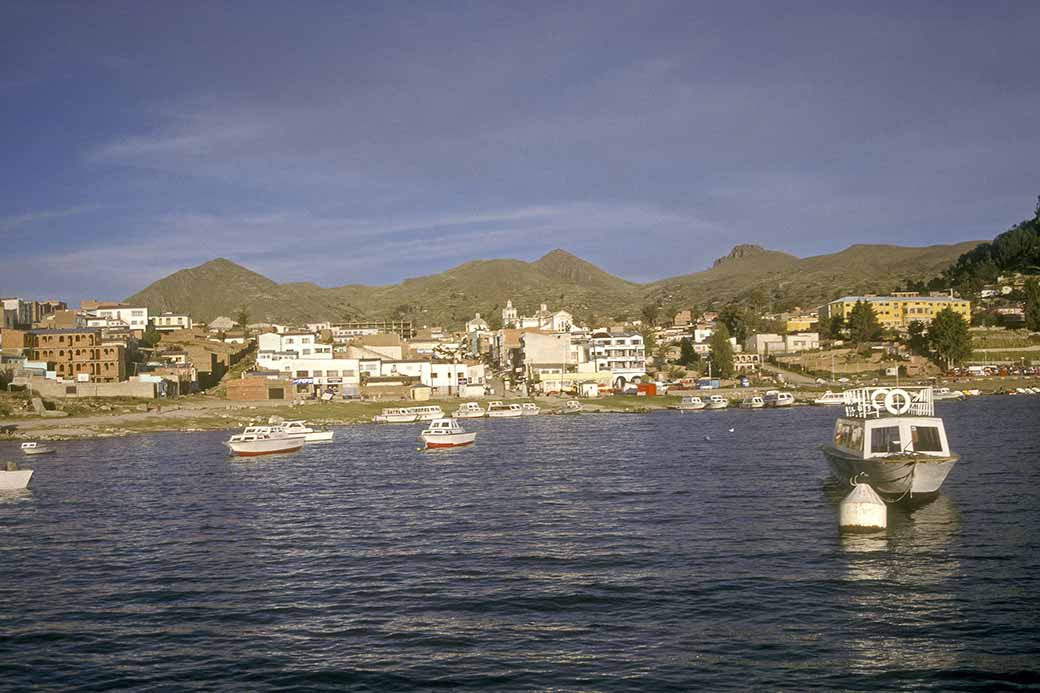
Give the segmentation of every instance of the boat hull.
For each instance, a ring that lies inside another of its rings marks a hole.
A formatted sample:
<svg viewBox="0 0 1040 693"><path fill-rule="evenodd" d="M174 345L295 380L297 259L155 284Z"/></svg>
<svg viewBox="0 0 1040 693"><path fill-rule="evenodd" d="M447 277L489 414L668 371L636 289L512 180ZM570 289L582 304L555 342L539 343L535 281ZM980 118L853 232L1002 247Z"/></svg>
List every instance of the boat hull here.
<svg viewBox="0 0 1040 693"><path fill-rule="evenodd" d="M500 411L493 411L486 414L490 418L515 418L523 416L523 412L520 410L504 410Z"/></svg>
<svg viewBox="0 0 1040 693"><path fill-rule="evenodd" d="M729 405L726 403L709 403L705 408L709 410L719 410L726 409Z"/></svg>
<svg viewBox="0 0 1040 693"><path fill-rule="evenodd" d="M50 454L55 452L54 448L41 447L36 448L23 448L21 453L28 455L35 455Z"/></svg>
<svg viewBox="0 0 1040 693"><path fill-rule="evenodd" d="M474 443L476 436L476 432L442 435L421 435L420 437L427 449L450 448L467 446Z"/></svg>
<svg viewBox="0 0 1040 693"><path fill-rule="evenodd" d="M295 452L303 447L305 441L299 440L263 440L259 441L235 442L226 443L234 456L248 457Z"/></svg>
<svg viewBox="0 0 1040 693"><path fill-rule="evenodd" d="M305 434L303 438L304 442L308 443L323 442L331 442L334 437L334 431L315 431L310 433Z"/></svg>
<svg viewBox="0 0 1040 693"><path fill-rule="evenodd" d="M464 419L471 418L482 418L485 416L485 412L482 410L457 410L453 413L454 418L460 418Z"/></svg>
<svg viewBox="0 0 1040 693"><path fill-rule="evenodd" d="M8 471L0 470L0 490L21 490L26 488L33 474L33 470L24 470Z"/></svg>
<svg viewBox="0 0 1040 693"><path fill-rule="evenodd" d="M949 457L907 456L893 456L885 458L859 458L831 445L822 445L821 449L835 477L841 482L848 482L862 474L874 489L883 496L893 497L937 494L943 482L959 459L956 454Z"/></svg>

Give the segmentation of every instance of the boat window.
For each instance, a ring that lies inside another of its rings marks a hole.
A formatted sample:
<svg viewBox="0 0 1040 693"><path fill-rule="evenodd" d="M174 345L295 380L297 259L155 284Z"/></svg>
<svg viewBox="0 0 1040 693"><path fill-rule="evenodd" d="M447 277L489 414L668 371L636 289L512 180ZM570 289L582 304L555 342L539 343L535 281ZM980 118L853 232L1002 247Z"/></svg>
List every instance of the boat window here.
<svg viewBox="0 0 1040 693"><path fill-rule="evenodd" d="M871 436L871 452L876 453L885 453L900 452L902 448L899 436L899 426L891 426L872 429Z"/></svg>
<svg viewBox="0 0 1040 693"><path fill-rule="evenodd" d="M924 452L942 452L942 445L940 435L937 427L925 426L912 426L911 431L914 450Z"/></svg>

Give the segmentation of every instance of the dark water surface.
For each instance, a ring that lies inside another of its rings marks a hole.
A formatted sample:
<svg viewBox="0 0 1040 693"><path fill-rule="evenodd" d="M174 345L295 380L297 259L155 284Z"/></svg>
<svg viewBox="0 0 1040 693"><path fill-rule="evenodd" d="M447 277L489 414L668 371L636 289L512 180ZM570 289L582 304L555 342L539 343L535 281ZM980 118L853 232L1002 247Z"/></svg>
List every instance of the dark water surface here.
<svg viewBox="0 0 1040 693"><path fill-rule="evenodd" d="M963 455L936 501L913 512L892 511L886 534L844 539L837 530L835 501L817 445L829 438L837 408L552 417L465 423L481 433L475 448L417 453L417 426L338 428L336 443L257 461L233 461L223 451L227 433L165 434L60 444L60 453L29 463L37 470L30 492L0 495L0 688L321 688L383 690L439 688L595 690L782 689L1016 689L1040 682L1040 397L1019 396L939 404L953 448ZM2 443L0 459L19 457L13 445Z"/></svg>

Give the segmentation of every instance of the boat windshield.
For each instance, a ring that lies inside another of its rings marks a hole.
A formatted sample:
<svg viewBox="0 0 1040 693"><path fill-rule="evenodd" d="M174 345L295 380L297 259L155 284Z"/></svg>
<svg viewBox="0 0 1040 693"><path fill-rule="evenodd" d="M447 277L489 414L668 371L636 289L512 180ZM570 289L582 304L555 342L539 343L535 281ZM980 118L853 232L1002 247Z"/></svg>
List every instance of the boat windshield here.
<svg viewBox="0 0 1040 693"><path fill-rule="evenodd" d="M871 453L897 453L902 451L900 437L899 426L874 427L871 431Z"/></svg>

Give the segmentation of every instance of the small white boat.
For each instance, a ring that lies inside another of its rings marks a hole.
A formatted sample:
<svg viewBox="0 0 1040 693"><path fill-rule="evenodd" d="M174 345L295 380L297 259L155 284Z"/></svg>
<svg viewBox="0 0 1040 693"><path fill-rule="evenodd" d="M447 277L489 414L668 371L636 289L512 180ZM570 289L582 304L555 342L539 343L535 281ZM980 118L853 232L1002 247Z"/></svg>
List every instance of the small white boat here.
<svg viewBox="0 0 1040 693"><path fill-rule="evenodd" d="M821 396L813 400L813 403L817 405L841 405L845 402L842 393L835 393L829 390Z"/></svg>
<svg viewBox="0 0 1040 693"><path fill-rule="evenodd" d="M962 392L967 396L972 396L972 397L981 395L981 390L977 389L967 389Z"/></svg>
<svg viewBox="0 0 1040 693"><path fill-rule="evenodd" d="M964 398L964 395L961 391L953 390L947 387L933 389L932 400L934 401L960 399Z"/></svg>
<svg viewBox="0 0 1040 693"><path fill-rule="evenodd" d="M710 395L706 404L706 409L713 410L719 410L727 408L729 405L729 401L720 395Z"/></svg>
<svg viewBox="0 0 1040 693"><path fill-rule="evenodd" d="M301 440L306 443L329 442L333 440L334 432L326 430L316 430L307 426L305 421L287 421L282 423L264 426L248 426L242 434L265 434L273 432L282 432L292 438Z"/></svg>
<svg viewBox="0 0 1040 693"><path fill-rule="evenodd" d="M774 408L791 406L795 403L795 399L789 392L785 392L774 390L768 390L763 397L766 407Z"/></svg>
<svg viewBox="0 0 1040 693"><path fill-rule="evenodd" d="M55 452L54 448L34 442L23 442L20 447L22 453L28 455L34 455L47 454Z"/></svg>
<svg viewBox="0 0 1040 693"><path fill-rule="evenodd" d="M700 396L693 396L685 395L677 406L680 411L689 411L702 410L706 408L707 404Z"/></svg>
<svg viewBox="0 0 1040 693"><path fill-rule="evenodd" d="M752 396L742 401L739 408L750 409L765 408L765 400L760 396Z"/></svg>
<svg viewBox="0 0 1040 693"><path fill-rule="evenodd" d="M11 462L7 462L5 470L0 470L0 491L17 490L21 490L26 488L33 474L33 470L19 470L17 464Z"/></svg>
<svg viewBox="0 0 1040 693"><path fill-rule="evenodd" d="M444 413L440 406L434 406L422 406L409 408L416 414L418 421L432 421L438 419L444 418Z"/></svg>
<svg viewBox="0 0 1040 693"><path fill-rule="evenodd" d="M577 400L568 400L565 405L563 411L565 413L579 413L583 410L583 406L581 402Z"/></svg>
<svg viewBox="0 0 1040 693"><path fill-rule="evenodd" d="M372 418L375 423L411 423L416 421L418 417L417 413L413 410L409 408L384 408L381 413Z"/></svg>
<svg viewBox="0 0 1040 693"><path fill-rule="evenodd" d="M485 416L486 414L485 410L476 402L465 402L458 407L453 414L454 418L480 418Z"/></svg>
<svg viewBox="0 0 1040 693"><path fill-rule="evenodd" d="M447 448L460 447L472 444L475 440L476 432L466 432L455 418L440 418L431 422L429 427L421 432L420 437L427 449L436 448Z"/></svg>
<svg viewBox="0 0 1040 693"><path fill-rule="evenodd" d="M506 404L500 401L493 401L488 404L487 415L490 418L511 418L523 416L523 407L519 404Z"/></svg>
<svg viewBox="0 0 1040 693"><path fill-rule="evenodd" d="M525 416L529 416L538 415L540 412L540 408L536 404L528 402L521 403L522 413Z"/></svg>
<svg viewBox="0 0 1040 693"><path fill-rule="evenodd" d="M300 438L293 438L280 431L271 431L266 433L261 432L236 434L225 443L235 456L256 456L292 452L296 451L303 447L304 441Z"/></svg>

